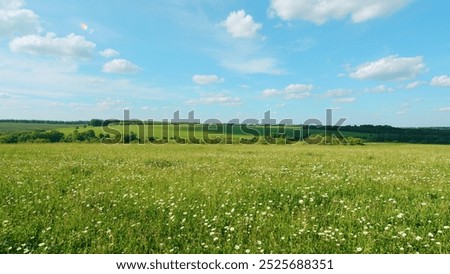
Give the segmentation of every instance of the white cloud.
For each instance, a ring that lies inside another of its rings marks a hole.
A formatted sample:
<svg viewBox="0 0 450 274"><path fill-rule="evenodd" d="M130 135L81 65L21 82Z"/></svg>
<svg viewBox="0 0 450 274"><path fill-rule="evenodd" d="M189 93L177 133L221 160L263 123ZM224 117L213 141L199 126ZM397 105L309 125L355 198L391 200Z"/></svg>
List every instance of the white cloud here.
<svg viewBox="0 0 450 274"><path fill-rule="evenodd" d="M106 79L105 78L89 76L87 77L86 78L86 82L91 85L93 86L98 85L104 84L106 81Z"/></svg>
<svg viewBox="0 0 450 274"><path fill-rule="evenodd" d="M423 82L421 81L416 81L411 83L410 83L405 86L406 89L413 89L417 88L423 84Z"/></svg>
<svg viewBox="0 0 450 274"><path fill-rule="evenodd" d="M303 99L310 96L311 94L310 92L314 89L313 85L309 84L308 85L304 84L292 84L282 89L284 90L272 89L267 89L262 92L262 97L265 98L275 96L282 96L287 99Z"/></svg>
<svg viewBox="0 0 450 274"><path fill-rule="evenodd" d="M376 61L364 63L359 66L351 73L350 72L350 77L357 79L363 79L380 80L387 81L400 80L404 80L416 77L420 73L426 69L422 56L404 58L392 55L381 59Z"/></svg>
<svg viewBox="0 0 450 274"><path fill-rule="evenodd" d="M17 53L26 53L35 55L54 56L65 58L81 58L83 59L90 58L96 46L93 42L87 41L84 37L73 34L71 34L65 37L58 37L53 33L47 33L47 36L29 35L13 39L9 44L11 51Z"/></svg>
<svg viewBox="0 0 450 274"><path fill-rule="evenodd" d="M356 101L356 98L352 97L348 97L346 98L342 98L334 99L333 102L336 103L352 103Z"/></svg>
<svg viewBox="0 0 450 274"><path fill-rule="evenodd" d="M9 99L13 96L11 94L3 92L0 92L0 99Z"/></svg>
<svg viewBox="0 0 450 274"><path fill-rule="evenodd" d="M309 84L308 85L302 84L291 84L285 88L285 93L291 94L294 93L303 93L308 92L313 90L313 85Z"/></svg>
<svg viewBox="0 0 450 274"><path fill-rule="evenodd" d="M118 79L107 77L94 76L78 72L78 66L76 61L72 60L64 60L51 58L39 59L31 58L21 55L2 55L0 52L0 59L3 66L9 69L0 69L0 81L1 83L0 92L6 92L14 98L24 96L43 98L63 98L74 97L89 98L93 96L100 97L107 95L113 97L121 97L128 98L131 96L145 100L160 99L170 97L175 99L177 95L166 90L143 83L138 83L130 79Z"/></svg>
<svg viewBox="0 0 450 274"><path fill-rule="evenodd" d="M145 106L144 106L140 108L141 110L148 111L157 111L158 109L157 107Z"/></svg>
<svg viewBox="0 0 450 274"><path fill-rule="evenodd" d="M395 114L399 115L404 115L408 113L411 106L411 104L409 103L405 103L401 104L399 111Z"/></svg>
<svg viewBox="0 0 450 274"><path fill-rule="evenodd" d="M287 48L292 51L295 52L305 52L311 49L317 45L317 43L316 39L310 37L306 37L304 38L298 39L292 42Z"/></svg>
<svg viewBox="0 0 450 274"><path fill-rule="evenodd" d="M442 76L437 76L432 79L430 84L433 86L440 87L450 87L450 77L446 75L440 75Z"/></svg>
<svg viewBox="0 0 450 274"><path fill-rule="evenodd" d="M319 25L323 24L329 20L339 20L350 16L354 23L359 23L379 17L387 16L405 7L412 0L326 0L272 0L269 13L273 16L277 16L284 20L290 20L297 19L309 21Z"/></svg>
<svg viewBox="0 0 450 274"><path fill-rule="evenodd" d="M303 99L309 97L311 94L309 92L305 92L303 93L291 93L286 95L285 98L288 99Z"/></svg>
<svg viewBox="0 0 450 274"><path fill-rule="evenodd" d="M192 77L193 82L197 83L195 84L203 85L219 83L221 83L225 80L222 78L220 78L216 75L199 75L197 74Z"/></svg>
<svg viewBox="0 0 450 274"><path fill-rule="evenodd" d="M96 105L97 109L102 110L106 110L114 108L116 108L120 109L119 105L120 106L123 105L124 102L121 100L116 100L109 98L102 100L97 102Z"/></svg>
<svg viewBox="0 0 450 274"><path fill-rule="evenodd" d="M23 9L23 1L17 0L0 0L0 37L9 36L16 34L23 34L34 33L39 31L39 17L32 11L27 9Z"/></svg>
<svg viewBox="0 0 450 274"><path fill-rule="evenodd" d="M20 9L24 4L22 0L0 0L0 10L13 10Z"/></svg>
<svg viewBox="0 0 450 274"><path fill-rule="evenodd" d="M111 61L105 64L104 64L102 72L109 73L124 74L137 72L141 69L136 65L127 60L123 59L115 59Z"/></svg>
<svg viewBox="0 0 450 274"><path fill-rule="evenodd" d="M367 89L365 89L365 92L372 93L381 93L394 92L394 89L391 88L384 85L380 85L378 86L373 88Z"/></svg>
<svg viewBox="0 0 450 274"><path fill-rule="evenodd" d="M272 58L259 58L255 59L251 59L246 61L241 61L231 60L227 59L222 62L222 65L227 68L238 72L244 74L271 74L276 75L281 74L284 72L277 67L277 61Z"/></svg>
<svg viewBox="0 0 450 274"><path fill-rule="evenodd" d="M321 96L324 98L330 98L341 97L346 96L351 94L352 92L351 90L343 89L333 89L328 91L324 94Z"/></svg>
<svg viewBox="0 0 450 274"><path fill-rule="evenodd" d="M100 52L100 55L103 57L108 58L115 57L119 55L119 52L113 49L109 48L107 49L106 49Z"/></svg>
<svg viewBox="0 0 450 274"><path fill-rule="evenodd" d="M255 37L258 31L263 25L254 21L252 16L248 14L243 10L238 11L234 11L230 13L226 20L220 24L225 27L230 34L235 38L250 38Z"/></svg>
<svg viewBox="0 0 450 274"><path fill-rule="evenodd" d="M437 110L440 112L450 112L450 107L444 107Z"/></svg>
<svg viewBox="0 0 450 274"><path fill-rule="evenodd" d="M268 97L282 95L283 93L283 91L275 89L267 89L263 91L262 94L263 97Z"/></svg>
<svg viewBox="0 0 450 274"><path fill-rule="evenodd" d="M206 95L198 99L194 99L186 101L187 104L192 105L208 105L217 104L234 106L237 105L241 105L242 103L241 99L238 97L233 97L222 94L213 94L211 95Z"/></svg>

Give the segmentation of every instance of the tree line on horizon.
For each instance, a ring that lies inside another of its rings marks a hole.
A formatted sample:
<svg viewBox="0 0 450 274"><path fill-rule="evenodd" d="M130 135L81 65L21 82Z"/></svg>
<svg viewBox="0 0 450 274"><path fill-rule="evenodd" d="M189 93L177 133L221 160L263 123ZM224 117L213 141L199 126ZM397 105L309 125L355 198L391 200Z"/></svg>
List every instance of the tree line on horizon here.
<svg viewBox="0 0 450 274"><path fill-rule="evenodd" d="M89 121L80 120L78 121L73 121L53 120L49 120L21 119L0 119L0 123L20 123L39 124L63 124L67 125L84 124L88 125L91 122Z"/></svg>

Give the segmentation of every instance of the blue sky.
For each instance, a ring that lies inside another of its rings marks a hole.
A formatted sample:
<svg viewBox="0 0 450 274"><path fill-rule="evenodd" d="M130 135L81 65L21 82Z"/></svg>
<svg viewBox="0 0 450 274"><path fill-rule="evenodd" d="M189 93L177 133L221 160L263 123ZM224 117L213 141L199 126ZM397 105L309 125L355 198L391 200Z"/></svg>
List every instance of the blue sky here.
<svg viewBox="0 0 450 274"><path fill-rule="evenodd" d="M450 2L433 0L305 0L227 1L205 0L178 1L170 0L135 1L103 0L92 1L28 0L0 0L0 119L30 119L75 120L97 118L122 118L124 108L130 110L132 118L149 119L170 119L177 110L186 118L189 111L195 110L195 116L203 121L214 117L225 122L235 118L242 120L250 118L262 119L268 109L277 120L290 118L299 124L310 118L325 119L325 109L333 108L335 120L345 116L348 124L388 124L396 126L450 126L450 21L448 17Z"/></svg>

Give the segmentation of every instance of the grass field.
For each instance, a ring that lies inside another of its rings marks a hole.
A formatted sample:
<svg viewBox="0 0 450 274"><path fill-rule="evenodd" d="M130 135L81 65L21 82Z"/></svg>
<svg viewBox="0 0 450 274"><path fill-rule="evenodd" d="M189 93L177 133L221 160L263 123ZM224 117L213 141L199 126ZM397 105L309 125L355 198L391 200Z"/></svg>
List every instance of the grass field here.
<svg viewBox="0 0 450 274"><path fill-rule="evenodd" d="M319 146L307 145L114 145L88 144L22 144L18 145L0 145L0 253L418 253L450 253L450 146L414 145Z"/></svg>
<svg viewBox="0 0 450 274"><path fill-rule="evenodd" d="M32 123L14 123L0 122L0 134L4 134L16 132L30 131L39 130L52 130L64 128L70 128L72 132L74 131L77 126L81 128L85 125L80 124L78 125L64 125L60 124Z"/></svg>

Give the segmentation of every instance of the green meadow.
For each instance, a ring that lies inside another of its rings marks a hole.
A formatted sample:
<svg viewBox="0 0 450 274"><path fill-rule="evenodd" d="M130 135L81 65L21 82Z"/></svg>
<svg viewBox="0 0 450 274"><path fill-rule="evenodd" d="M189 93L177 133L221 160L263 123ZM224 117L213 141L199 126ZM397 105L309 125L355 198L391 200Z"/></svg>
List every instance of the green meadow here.
<svg viewBox="0 0 450 274"><path fill-rule="evenodd" d="M77 127L81 127L85 126L83 124L69 125L64 125L52 123L27 123L7 122L0 122L0 134L4 134L11 133L27 131L44 130L55 130L60 129L64 127L64 130L72 130L72 131Z"/></svg>
<svg viewBox="0 0 450 274"><path fill-rule="evenodd" d="M383 253L450 253L450 146L395 144L368 144L363 146L279 145L212 145L146 144L114 145L78 143L55 144L32 144L0 145L0 253L258 253Z"/></svg>

